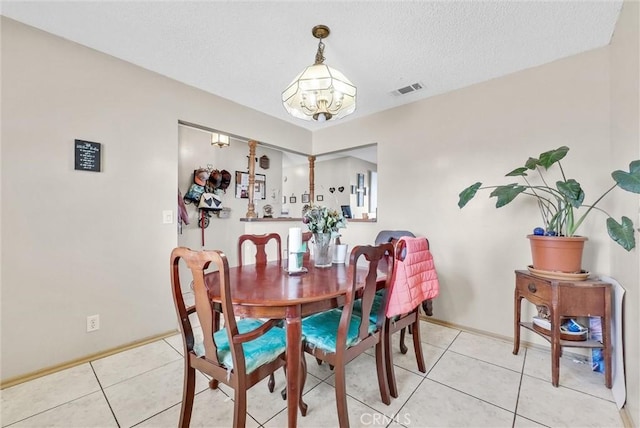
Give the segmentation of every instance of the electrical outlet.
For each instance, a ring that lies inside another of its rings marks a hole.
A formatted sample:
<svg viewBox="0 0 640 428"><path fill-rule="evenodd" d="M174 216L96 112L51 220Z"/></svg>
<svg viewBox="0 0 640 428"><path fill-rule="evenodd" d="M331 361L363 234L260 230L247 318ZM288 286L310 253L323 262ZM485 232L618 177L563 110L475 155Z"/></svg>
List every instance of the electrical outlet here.
<svg viewBox="0 0 640 428"><path fill-rule="evenodd" d="M87 316L86 325L87 332L91 332L94 331L99 330L100 326L100 324L99 315L95 315Z"/></svg>

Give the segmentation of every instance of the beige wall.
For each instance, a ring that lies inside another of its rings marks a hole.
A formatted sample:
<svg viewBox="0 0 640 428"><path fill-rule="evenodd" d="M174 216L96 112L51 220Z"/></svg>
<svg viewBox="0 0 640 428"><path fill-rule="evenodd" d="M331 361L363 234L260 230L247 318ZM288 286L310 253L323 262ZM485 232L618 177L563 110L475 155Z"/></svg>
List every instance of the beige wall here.
<svg viewBox="0 0 640 428"><path fill-rule="evenodd" d="M629 159L640 159L640 89L639 85L640 63L640 8L638 2L625 2L610 48L611 62L611 151L612 163L616 168L627 169ZM640 258L637 250L629 253L614 247L611 253L611 275L619 280L626 290L624 335L626 360L627 398L627 408L635 426L640 426L640 349ZM612 210L615 217L640 213L639 199L630 198L618 193ZM640 214L631 219L640 224Z"/></svg>
<svg viewBox="0 0 640 428"><path fill-rule="evenodd" d="M176 190L178 183L178 119L290 148L302 152L310 152L310 132L102 54L2 17L2 169L2 276L1 331L3 380L175 329L177 324L170 294L168 256L177 242L176 224L162 224L162 210L176 210ZM103 173L74 172L73 139L82 139L103 143ZM86 316L99 313L102 325L98 332L85 333Z"/></svg>
<svg viewBox="0 0 640 428"><path fill-rule="evenodd" d="M487 194L480 195L463 210L457 208L458 193L473 182L502 183L501 176L543 151L565 145L571 148L564 171L580 180L590 202L611 185L610 171L627 168L630 161L640 158L638 128L638 3L627 2L624 8L612 46L568 58L549 64L313 133L314 150L336 150L348 145L378 141L379 205L379 229L407 229L429 237L441 282L441 293L434 305L434 316L444 321L509 337L513 334L513 270L526 268L531 256L525 235L540 223L533 207L520 201L496 211ZM580 231L589 237L583 265L589 271L617 277L627 290L624 325L628 395L627 404L635 424L639 425L638 324L640 279L638 249L627 254L606 236L605 217L595 214ZM619 191L613 193L602 207L616 211L616 217L628 215L638 224L638 196ZM527 334L522 339L545 344L536 337Z"/></svg>
<svg viewBox="0 0 640 428"><path fill-rule="evenodd" d="M378 228L383 229L407 229L430 238L443 288L434 308L436 318L509 337L513 334L512 294L515 269L524 269L531 260L526 236L540 222L535 207L520 202L496 211L487 194L480 196L462 211L457 206L458 192L476 181L497 182L505 174L525 162L528 157L564 144L571 146L569 161L565 163L567 173L579 177L589 196L607 188L609 167L609 89L608 54L605 48L487 82L314 133L313 139L314 149L334 150L343 145L378 141L379 207ZM590 237L584 264L593 272L608 272L609 242L604 226L604 219L597 216L582 231Z"/></svg>
<svg viewBox="0 0 640 428"><path fill-rule="evenodd" d="M178 118L283 146L296 151L321 153L378 142L378 229L408 229L430 238L441 281L441 294L434 306L435 318L511 338L514 269L524 269L531 259L525 235L540 223L534 210L521 203L496 210L485 194L460 211L457 206L458 192L475 181L495 182L531 155L565 144L572 148L565 169L581 181L589 199L609 186L609 172L638 157L637 113L629 112L635 102L624 90L638 87L638 76L627 70L629 60L637 64L637 5L625 6L613 45L355 121L336 125L313 134L90 50L5 19L2 24L2 371L3 379L133 341L176 327L169 294L167 260L169 251L177 242L175 227L161 224L161 210L175 208L175 189L178 182ZM595 215L581 232L590 236L583 267L619 278L627 288L627 351L638 360L638 249L629 254L618 251L607 237L603 218ZM99 174L74 172L71 162L74 137L104 143L105 171ZM634 215L639 200L624 193L607 200L607 208ZM346 231L349 242L372 241L376 233L366 224L355 224ZM84 333L85 316L100 312L103 326L98 333ZM638 402L638 368L628 370L629 399ZM24 189L38 189L44 200L36 207ZM44 326L51 332L35 339L29 333ZM637 406L630 408L638 425Z"/></svg>

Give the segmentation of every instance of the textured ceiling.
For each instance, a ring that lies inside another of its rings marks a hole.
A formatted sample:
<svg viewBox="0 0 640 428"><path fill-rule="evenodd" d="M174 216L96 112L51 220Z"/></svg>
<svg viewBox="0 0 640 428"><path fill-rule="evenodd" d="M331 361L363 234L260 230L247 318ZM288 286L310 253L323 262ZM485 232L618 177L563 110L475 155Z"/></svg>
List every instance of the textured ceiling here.
<svg viewBox="0 0 640 428"><path fill-rule="evenodd" d="M118 2L2 1L2 15L101 51L153 71L311 130L333 125L331 121L322 124L307 122L288 116L281 103L281 92L303 68L313 63L317 44L311 33L313 25L324 24L330 26L331 34L325 41L325 63L343 72L358 87L358 105L355 113L339 121L343 122L603 46L609 44L622 4L622 0L600 1L340 1L230 1L184 2L172 1ZM394 94L395 90L419 81L425 89L402 96Z"/></svg>

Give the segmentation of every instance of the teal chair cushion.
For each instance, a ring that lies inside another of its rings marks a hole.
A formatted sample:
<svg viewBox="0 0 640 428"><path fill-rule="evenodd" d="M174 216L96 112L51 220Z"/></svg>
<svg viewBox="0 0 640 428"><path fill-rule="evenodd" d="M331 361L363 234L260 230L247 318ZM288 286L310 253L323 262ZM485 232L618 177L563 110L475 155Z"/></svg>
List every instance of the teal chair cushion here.
<svg viewBox="0 0 640 428"><path fill-rule="evenodd" d="M302 333L307 343L328 353L336 353L337 332L342 313L342 309L333 309L331 310L316 314L303 319L302 326ZM356 315L352 315L348 330L346 344L347 348L355 345L358 341L358 329L360 325L361 318ZM375 331L377 325L369 323L368 329L369 333Z"/></svg>
<svg viewBox="0 0 640 428"><path fill-rule="evenodd" d="M246 372L250 373L262 365L274 360L286 350L286 335L284 330L275 326L266 333L255 340L244 343L242 346L244 353L246 368ZM233 369L233 363L226 329L222 329L212 334L217 347L218 361L229 369ZM239 333L247 333L259 327L264 323L255 319L240 319L237 323ZM202 341L194 343L194 351L198 357L204 356L204 345Z"/></svg>
<svg viewBox="0 0 640 428"><path fill-rule="evenodd" d="M384 295L384 290L380 290L375 294L374 298L371 311L369 317L370 323L377 324L378 315L380 308L383 303ZM354 302L353 309L353 313L361 317L362 309L362 299L358 299Z"/></svg>

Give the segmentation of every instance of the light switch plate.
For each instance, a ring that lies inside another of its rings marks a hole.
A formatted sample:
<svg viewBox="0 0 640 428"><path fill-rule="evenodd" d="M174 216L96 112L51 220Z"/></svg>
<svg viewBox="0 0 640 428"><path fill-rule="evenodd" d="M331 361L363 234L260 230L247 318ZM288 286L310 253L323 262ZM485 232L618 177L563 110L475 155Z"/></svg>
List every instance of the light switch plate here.
<svg viewBox="0 0 640 428"><path fill-rule="evenodd" d="M173 211L171 210L164 210L162 214L163 222L163 224L172 224L173 222Z"/></svg>

